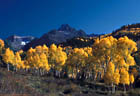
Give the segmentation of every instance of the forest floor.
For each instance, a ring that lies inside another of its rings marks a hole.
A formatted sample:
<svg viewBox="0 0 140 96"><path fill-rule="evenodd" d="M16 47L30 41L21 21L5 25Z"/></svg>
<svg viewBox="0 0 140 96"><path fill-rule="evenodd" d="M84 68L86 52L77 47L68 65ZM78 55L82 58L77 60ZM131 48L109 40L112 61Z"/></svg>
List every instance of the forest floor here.
<svg viewBox="0 0 140 96"><path fill-rule="evenodd" d="M92 82L88 83L89 82L84 82L80 81L67 79L57 78L50 76L34 76L31 74L25 74L13 72L12 71L8 72L6 69L2 68L0 70L0 96L140 96L140 89L132 89L128 91L125 93L122 91L116 91L116 93L112 94L105 90L106 89L106 85L103 83L97 83Z"/></svg>

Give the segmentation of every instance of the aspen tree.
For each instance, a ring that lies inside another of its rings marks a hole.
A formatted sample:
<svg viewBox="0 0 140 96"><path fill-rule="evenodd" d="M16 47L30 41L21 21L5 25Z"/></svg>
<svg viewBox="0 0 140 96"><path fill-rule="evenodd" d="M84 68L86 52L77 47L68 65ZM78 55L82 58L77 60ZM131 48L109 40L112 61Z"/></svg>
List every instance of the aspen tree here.
<svg viewBox="0 0 140 96"><path fill-rule="evenodd" d="M28 62L28 65L31 67L29 68L34 68L34 60L33 56L35 55L35 49L31 48L27 51L26 56L26 62Z"/></svg>
<svg viewBox="0 0 140 96"><path fill-rule="evenodd" d="M47 72L51 69L50 68L48 64L48 59L46 55L44 54L46 53L41 53L40 58L40 63L39 68L43 69L41 71L41 75L45 74L44 73L44 71L48 71Z"/></svg>
<svg viewBox="0 0 140 96"><path fill-rule="evenodd" d="M15 68L17 72L17 69L20 69L22 64L22 59L21 61L20 53L18 52L16 52L13 65Z"/></svg>
<svg viewBox="0 0 140 96"><path fill-rule="evenodd" d="M14 60L14 55L13 51L11 51L8 47L3 55L3 60L7 65L8 72L10 69L10 64L13 64Z"/></svg>
<svg viewBox="0 0 140 96"><path fill-rule="evenodd" d="M0 56L2 53L3 49L5 45L3 40L0 39Z"/></svg>
<svg viewBox="0 0 140 96"><path fill-rule="evenodd" d="M130 88L133 84L135 80L134 77L134 76L135 75L131 74L129 76L130 84Z"/></svg>
<svg viewBox="0 0 140 96"><path fill-rule="evenodd" d="M124 90L126 90L125 85L129 85L130 81L129 80L129 72L128 74L129 68L130 66L134 66L136 64L134 58L131 54L136 51L137 51L137 47L135 42L127 37L126 36L124 37L119 38L118 40L111 36L109 37L103 38L95 40L95 44L94 42L92 49L93 47L93 54L96 59L94 59L94 62L96 66L95 68L96 71L98 67L98 70L102 68L103 69L104 69L105 74L104 78L107 82L106 83L114 82L111 84L116 84L116 85L120 83L124 85ZM116 74L117 73L112 74L111 72L107 72L111 69L110 63L111 61L114 65L114 73L117 69L118 70L120 71ZM116 80L111 78L117 78ZM96 72L98 72L97 70Z"/></svg>
<svg viewBox="0 0 140 96"><path fill-rule="evenodd" d="M80 71L83 72L85 67L86 67L86 61L88 57L88 56L87 52L83 51L85 50L81 48L74 48L73 52L68 56L68 60L67 64L71 67L73 76L75 72L76 75L78 79L80 76L79 75Z"/></svg>
<svg viewBox="0 0 140 96"><path fill-rule="evenodd" d="M42 48L43 53L48 57L48 53L49 49L46 45L43 45Z"/></svg>
<svg viewBox="0 0 140 96"><path fill-rule="evenodd" d="M63 48L59 46L57 49L57 46L54 44L53 43L50 47L49 51L49 55L48 59L49 63L53 69L54 71L55 76L57 73L60 77L60 72L62 69L62 65L63 67L67 58L67 54L61 49Z"/></svg>
<svg viewBox="0 0 140 96"><path fill-rule="evenodd" d="M124 88L124 92L126 92L126 88L125 85L129 85L130 83L129 77L129 73L128 73L127 69L123 68L121 68L120 73L120 83L123 84Z"/></svg>

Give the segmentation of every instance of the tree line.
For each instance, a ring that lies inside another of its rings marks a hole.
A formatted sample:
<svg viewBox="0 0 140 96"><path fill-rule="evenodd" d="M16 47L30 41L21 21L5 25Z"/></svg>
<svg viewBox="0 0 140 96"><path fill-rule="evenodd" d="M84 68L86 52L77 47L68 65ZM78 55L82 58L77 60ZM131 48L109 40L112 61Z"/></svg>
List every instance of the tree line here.
<svg viewBox="0 0 140 96"><path fill-rule="evenodd" d="M104 82L108 85L112 87L112 92L115 92L115 87L121 84L124 86L124 90L126 90L126 85L130 85L133 84L136 76L136 69L134 69L130 73L130 66L132 66L136 65L134 58L131 54L136 51L137 51L137 43L125 36L126 37L121 37L118 39L114 38L111 36L104 38L97 38L92 46L92 47L77 48L67 47L55 46L57 45L53 44L49 47L45 45L41 46L40 45L35 47L36 48L31 48L27 51L25 52L21 50L17 52L13 52L10 48L6 48L5 49L3 40L0 40L0 54L5 64L7 64L7 70L10 71L16 71L16 72L20 71L28 73L31 72L38 75L52 74L57 77L65 77L75 79L83 80L88 79L96 81L104 80Z"/></svg>

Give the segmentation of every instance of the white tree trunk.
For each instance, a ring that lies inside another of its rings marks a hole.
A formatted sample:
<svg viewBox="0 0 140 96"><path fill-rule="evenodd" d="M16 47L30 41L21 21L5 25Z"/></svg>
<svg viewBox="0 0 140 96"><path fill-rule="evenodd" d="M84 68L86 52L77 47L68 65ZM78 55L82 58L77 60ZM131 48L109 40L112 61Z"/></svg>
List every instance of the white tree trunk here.
<svg viewBox="0 0 140 96"><path fill-rule="evenodd" d="M124 88L124 93L126 93L126 89L125 84L123 84Z"/></svg>
<svg viewBox="0 0 140 96"><path fill-rule="evenodd" d="M7 67L8 71L10 71L9 64L8 62Z"/></svg>
<svg viewBox="0 0 140 96"><path fill-rule="evenodd" d="M112 82L112 93L115 93L115 86Z"/></svg>

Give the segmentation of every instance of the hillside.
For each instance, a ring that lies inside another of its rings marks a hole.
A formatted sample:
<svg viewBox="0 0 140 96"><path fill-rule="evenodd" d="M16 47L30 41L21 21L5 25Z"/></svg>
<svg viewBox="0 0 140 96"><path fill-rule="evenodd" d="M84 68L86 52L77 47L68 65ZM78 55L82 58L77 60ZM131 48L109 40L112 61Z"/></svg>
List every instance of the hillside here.
<svg viewBox="0 0 140 96"><path fill-rule="evenodd" d="M140 24L138 23L139 24L126 25L121 27L121 28L114 31L110 34L108 35L111 35L116 38L117 38L121 37L126 36L135 41L136 41L140 40Z"/></svg>
<svg viewBox="0 0 140 96"><path fill-rule="evenodd" d="M97 37L98 36L94 37L79 37L66 40L66 42L63 42L59 44L64 47L69 46L71 46L73 48L81 48L85 47L92 46L94 42Z"/></svg>
<svg viewBox="0 0 140 96"><path fill-rule="evenodd" d="M24 96L70 96L92 96L94 93L94 96L100 96L100 95L104 96L108 93L103 91L102 92L101 88L105 88L104 84L99 83L95 84L94 83L90 83L75 81L71 79L61 78L56 78L52 76L47 75L41 76L34 75L33 73L31 74L26 74L21 71L17 72L11 72L13 71L8 72L5 68L1 68L0 73L0 78L1 76L0 83L0 93L6 95L0 95L1 96L6 96L10 94L10 96L20 95L24 94ZM99 89L98 92L95 88Z"/></svg>
<svg viewBox="0 0 140 96"><path fill-rule="evenodd" d="M59 78L48 75L40 76L35 75L32 73L33 74L28 74L21 72L23 71L14 72L12 71L8 72L5 68L1 68L0 73L0 93L3 95L0 95L1 96L39 96L94 96L116 96L125 96L140 95L139 90L139 88L135 89L135 91L133 90L126 91L128 92L124 94L123 91L118 91L114 94L108 93L108 91L107 87L104 83L96 82L87 82L89 81L84 82L65 78Z"/></svg>

